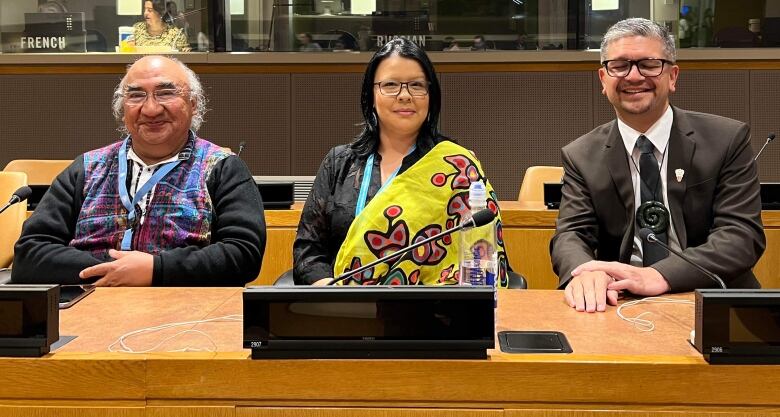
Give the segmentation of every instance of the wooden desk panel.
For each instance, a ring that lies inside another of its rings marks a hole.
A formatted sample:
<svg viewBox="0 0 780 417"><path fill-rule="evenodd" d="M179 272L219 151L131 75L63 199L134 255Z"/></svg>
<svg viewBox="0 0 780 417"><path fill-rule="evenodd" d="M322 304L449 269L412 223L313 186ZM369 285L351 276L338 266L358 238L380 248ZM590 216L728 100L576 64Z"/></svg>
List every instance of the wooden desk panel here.
<svg viewBox="0 0 780 417"><path fill-rule="evenodd" d="M658 407L681 403L690 408L705 404L719 407L756 405L776 407L776 387L756 384L755 378L775 378L776 367L708 366L686 340L693 322L693 305L656 305L635 307L626 313L649 311L658 328L652 333L641 332L616 317L614 306L603 314L578 313L564 304L561 291L507 291L500 292L497 330L558 329L566 334L574 350L572 355L511 355L492 350L488 361L446 360L279 360L259 361L243 360L247 356L233 353L201 354L185 358L149 355L149 396L157 401L187 398L194 400L232 401L249 406L283 405L312 407L325 406L391 407L406 404L425 407L510 408L542 403L575 405L604 404L615 406L624 401ZM239 307L240 301L224 303L222 314ZM699 390L709 384L720 385L724 390ZM182 379L181 375L195 372L199 378ZM692 299L690 293L674 296L680 299ZM525 387L521 390L504 389L500 387ZM594 381L610 381L605 385Z"/></svg>
<svg viewBox="0 0 780 417"><path fill-rule="evenodd" d="M198 324L191 328L205 332L216 344L218 352L164 353L169 349L212 347L206 339L176 339L152 353L137 355L107 353L105 342L129 330L198 318L214 318L242 312L241 291L235 288L111 288L99 290L63 313L61 333L80 336L82 352L74 352L75 343L43 358L0 359L0 415L82 415L122 415L175 416L351 416L408 416L479 415L587 416L620 415L628 409L641 411L640 416L665 416L694 411L701 415L779 415L780 406L778 366L709 366L686 340L693 322L692 305L653 305L632 307L627 314L649 311L656 326L655 332L641 332L617 317L613 306L604 313L578 313L564 304L561 291L505 290L499 291L497 330L557 330L565 332L575 352L567 355L513 355L491 350L488 360L248 360L248 351L241 348L241 324L235 322ZM691 300L692 294L679 294L675 298Z"/></svg>
<svg viewBox="0 0 780 417"><path fill-rule="evenodd" d="M505 244L512 268L526 276L530 289L557 289L558 279L552 270L549 252L549 243L554 233L558 210L548 210L538 205L522 203L515 201L506 201L500 203L504 225ZM265 211L268 230L268 241L266 247L266 254L260 277L252 284L261 285L270 285L284 272L292 267L292 247L300 215L301 205L295 205L292 210L271 210ZM753 270L764 288L780 288L780 243L780 211L764 211L762 215L767 241L767 249Z"/></svg>

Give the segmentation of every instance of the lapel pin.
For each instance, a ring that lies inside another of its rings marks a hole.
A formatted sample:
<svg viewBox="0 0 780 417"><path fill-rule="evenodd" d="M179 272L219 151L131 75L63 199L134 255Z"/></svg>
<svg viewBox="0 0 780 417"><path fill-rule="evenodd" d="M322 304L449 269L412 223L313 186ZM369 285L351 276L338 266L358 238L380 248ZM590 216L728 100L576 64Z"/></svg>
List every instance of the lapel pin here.
<svg viewBox="0 0 780 417"><path fill-rule="evenodd" d="M684 176L685 171L683 169L679 169L679 168L675 170L676 179L678 183L681 182Z"/></svg>

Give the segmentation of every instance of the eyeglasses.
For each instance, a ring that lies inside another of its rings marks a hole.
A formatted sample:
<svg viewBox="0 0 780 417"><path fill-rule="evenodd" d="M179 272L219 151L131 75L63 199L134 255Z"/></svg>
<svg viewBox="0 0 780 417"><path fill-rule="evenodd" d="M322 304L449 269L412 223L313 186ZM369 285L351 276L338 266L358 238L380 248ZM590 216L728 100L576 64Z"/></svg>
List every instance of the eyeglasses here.
<svg viewBox="0 0 780 417"><path fill-rule="evenodd" d="M632 60L624 60L620 59L612 60L607 60L602 63L608 75L619 78L626 77L631 71L633 66L637 67L639 74L645 77L654 77L658 76L663 72L664 64L673 64L673 62L665 59L647 58L648 59Z"/></svg>
<svg viewBox="0 0 780 417"><path fill-rule="evenodd" d="M182 89L175 88L168 88L166 89L162 89L154 90L152 93L156 102L162 105L169 104L182 95L183 91ZM124 93L125 103L130 106L138 106L144 104L148 96L148 93L144 91L137 91L127 91Z"/></svg>
<svg viewBox="0 0 780 417"><path fill-rule="evenodd" d="M393 80L386 80L384 81L377 82L373 84L379 86L380 94L387 96L395 96L399 95L404 85L406 86L409 94L413 96L426 96L428 93L428 81L417 81L401 82Z"/></svg>

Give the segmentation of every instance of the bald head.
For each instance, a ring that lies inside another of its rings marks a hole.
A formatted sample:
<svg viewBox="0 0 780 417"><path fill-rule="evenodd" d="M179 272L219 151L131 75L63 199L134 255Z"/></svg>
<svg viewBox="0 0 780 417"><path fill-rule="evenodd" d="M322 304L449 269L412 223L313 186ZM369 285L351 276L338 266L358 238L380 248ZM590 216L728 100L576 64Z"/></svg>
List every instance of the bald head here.
<svg viewBox="0 0 780 417"><path fill-rule="evenodd" d="M202 90L195 74L183 64L175 59L159 56L145 56L131 65L115 92L114 99L114 107L115 113L122 123L124 130L132 137L132 147L136 154L147 164L155 163L175 156L187 144L190 129L198 129L202 116Z"/></svg>
<svg viewBox="0 0 780 417"><path fill-rule="evenodd" d="M190 128L197 132L203 122L204 115L206 111L206 100L202 86L197 75L183 63L174 58L153 55L142 57L129 66L125 75L115 90L112 105L113 114L118 122L122 123L124 118L124 98L129 86L134 86L137 80L155 76L167 81L182 89L185 94L192 103L193 110ZM124 133L128 133L127 128L123 123L119 130Z"/></svg>
<svg viewBox="0 0 780 417"><path fill-rule="evenodd" d="M126 86L135 78L147 76L150 74L162 74L178 84L184 86L188 87L187 76L185 68L180 62L164 56L146 56L139 59L134 63L130 65L123 80Z"/></svg>

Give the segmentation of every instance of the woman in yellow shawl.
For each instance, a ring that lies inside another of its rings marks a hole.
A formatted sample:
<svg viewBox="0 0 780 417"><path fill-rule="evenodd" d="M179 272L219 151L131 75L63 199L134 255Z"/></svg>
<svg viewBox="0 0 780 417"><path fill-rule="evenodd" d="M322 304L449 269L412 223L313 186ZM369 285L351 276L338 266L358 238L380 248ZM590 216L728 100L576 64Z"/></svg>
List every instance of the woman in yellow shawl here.
<svg viewBox="0 0 780 417"><path fill-rule="evenodd" d="M386 43L368 63L362 87L361 102L365 126L352 144L338 146L330 150L321 165L311 193L304 207L294 244L294 279L297 284L327 285L335 277L460 223L464 215L469 212L468 189L472 181L484 181L489 187L488 207L498 214L497 199L474 155L437 132L442 93L434 68L424 51L411 41L399 38ZM431 243L390 262L380 264L359 275L346 279L341 283L355 285L388 284L416 285L457 284L459 236L453 235ZM503 246L500 216L495 223L498 248L499 273L502 283L506 282L507 260Z"/></svg>

